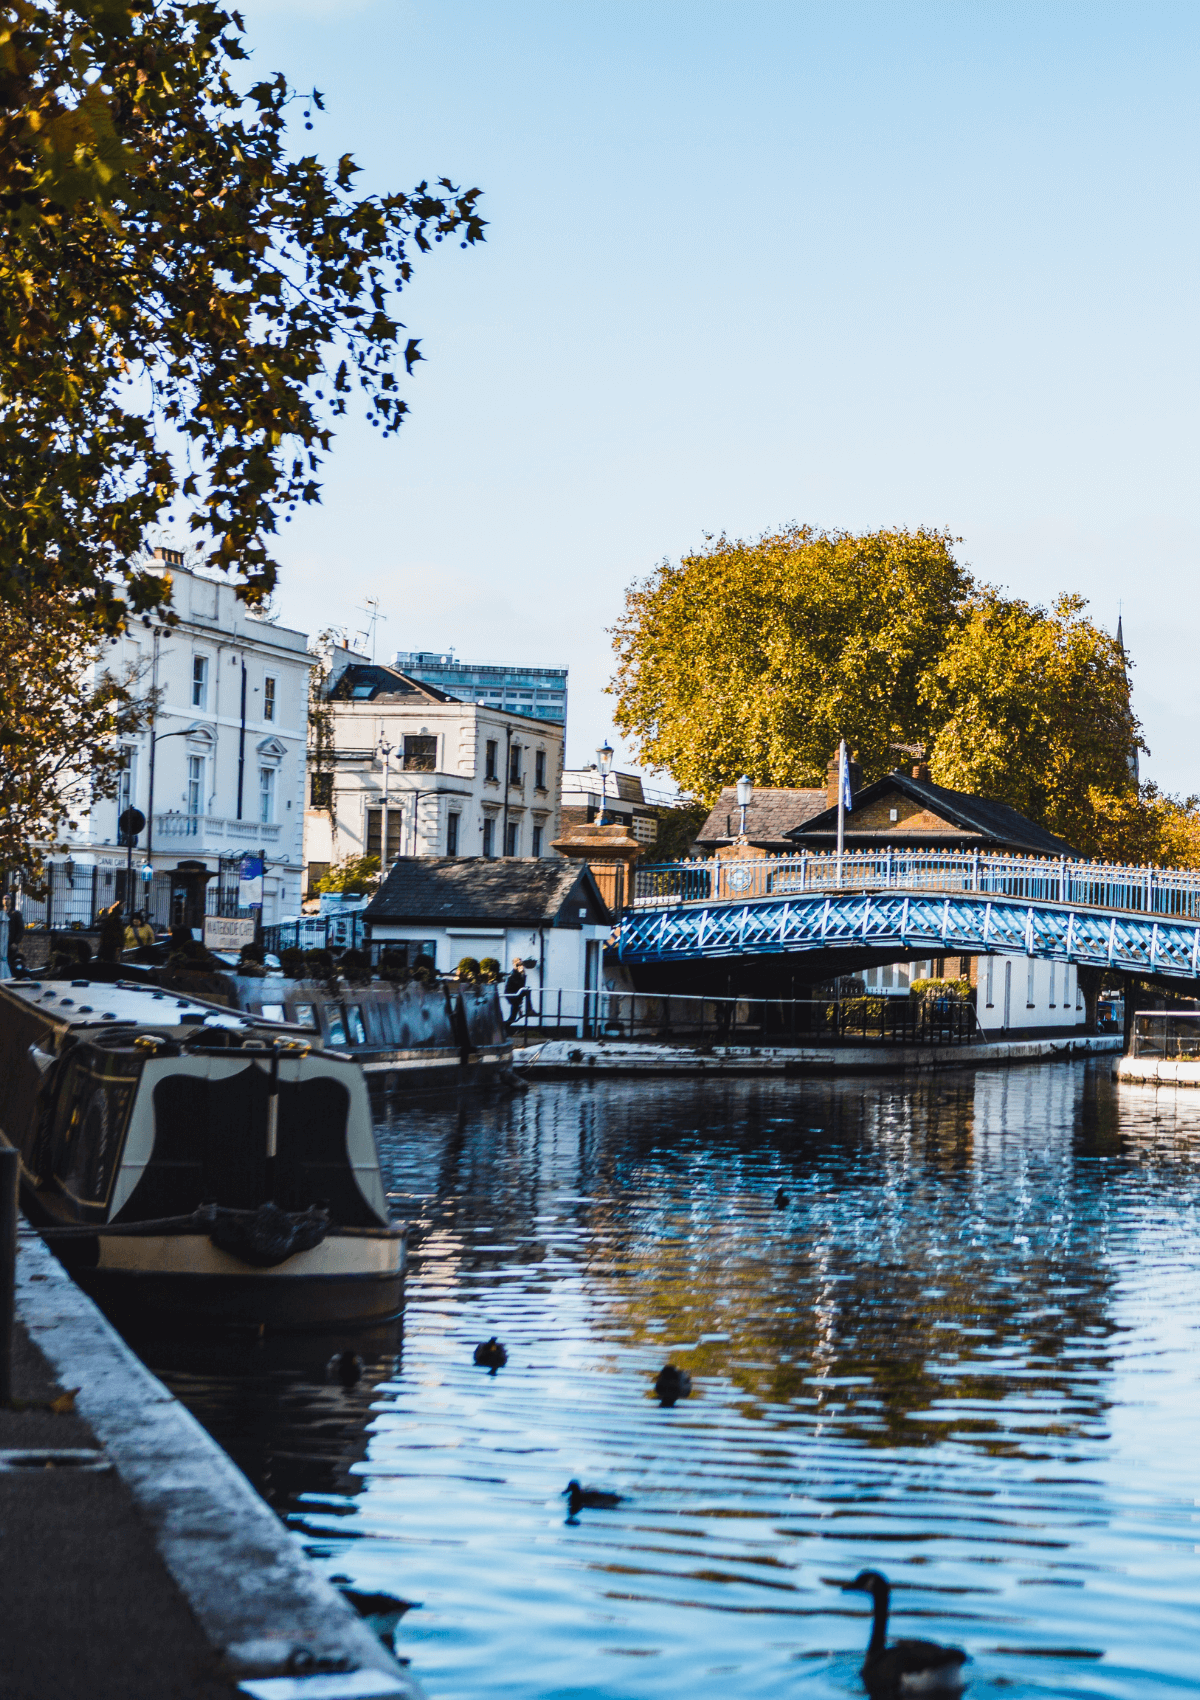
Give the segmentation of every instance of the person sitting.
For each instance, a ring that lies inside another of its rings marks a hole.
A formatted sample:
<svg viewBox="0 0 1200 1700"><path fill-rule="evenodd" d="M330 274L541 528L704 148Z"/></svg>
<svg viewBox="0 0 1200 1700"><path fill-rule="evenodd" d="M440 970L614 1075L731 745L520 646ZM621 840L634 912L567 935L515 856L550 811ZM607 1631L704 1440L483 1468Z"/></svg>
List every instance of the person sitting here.
<svg viewBox="0 0 1200 1700"><path fill-rule="evenodd" d="M124 947L126 951L142 946L155 944L155 933L147 921L144 912L139 910L134 912L125 928Z"/></svg>

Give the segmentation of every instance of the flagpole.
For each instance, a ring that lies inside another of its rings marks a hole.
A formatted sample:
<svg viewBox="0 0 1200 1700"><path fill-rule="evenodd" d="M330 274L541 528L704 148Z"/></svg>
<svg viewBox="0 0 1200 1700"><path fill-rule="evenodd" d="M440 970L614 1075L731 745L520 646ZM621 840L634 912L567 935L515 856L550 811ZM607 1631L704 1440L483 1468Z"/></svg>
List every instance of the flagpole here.
<svg viewBox="0 0 1200 1700"><path fill-rule="evenodd" d="M839 748L838 786L837 844L837 883L840 888L842 883L845 822L845 812L846 742L842 737Z"/></svg>

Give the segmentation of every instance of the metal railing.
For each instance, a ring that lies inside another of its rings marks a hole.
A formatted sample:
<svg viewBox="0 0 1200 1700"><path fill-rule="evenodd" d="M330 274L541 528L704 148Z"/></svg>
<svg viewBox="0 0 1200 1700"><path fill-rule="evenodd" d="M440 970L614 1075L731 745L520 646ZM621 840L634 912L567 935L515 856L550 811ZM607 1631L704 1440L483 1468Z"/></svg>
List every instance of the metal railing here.
<svg viewBox="0 0 1200 1700"><path fill-rule="evenodd" d="M748 858L726 857L641 867L634 870L633 908L661 908L689 902L729 901L846 890L899 890L964 892L1184 918L1200 918L1200 869L1176 869L978 852L900 851L802 852L797 854Z"/></svg>
<svg viewBox="0 0 1200 1700"><path fill-rule="evenodd" d="M538 990L528 991L510 1031L524 1043L553 1038L603 1039L639 1043L679 1044L691 1047L883 1043L917 1045L966 1044L985 1040L972 1001L958 998L922 999L857 994L805 999L765 999L561 989Z"/></svg>
<svg viewBox="0 0 1200 1700"><path fill-rule="evenodd" d="M1165 1012L1142 1012L1134 1015L1130 1055L1135 1057L1200 1061L1200 1012L1191 1014L1180 1011Z"/></svg>

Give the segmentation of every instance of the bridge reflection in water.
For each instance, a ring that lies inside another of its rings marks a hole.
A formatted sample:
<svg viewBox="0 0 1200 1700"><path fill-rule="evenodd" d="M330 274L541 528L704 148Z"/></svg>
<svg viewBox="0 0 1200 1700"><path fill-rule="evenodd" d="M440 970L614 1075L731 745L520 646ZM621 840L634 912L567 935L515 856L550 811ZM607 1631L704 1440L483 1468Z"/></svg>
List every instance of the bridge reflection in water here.
<svg viewBox="0 0 1200 1700"><path fill-rule="evenodd" d="M630 967L778 955L836 958L840 968L916 955L1013 953L1119 971L1187 979L1200 975L1200 870L1170 870L973 853L857 853L843 855L719 859L646 868L636 874L634 901L620 919L617 953Z"/></svg>
<svg viewBox="0 0 1200 1700"><path fill-rule="evenodd" d="M856 1693L866 1624L831 1583L874 1562L897 1583L898 1630L967 1645L975 1695L1161 1700L1195 1689L1195 1458L1200 1438L1200 1371L1193 1323L1200 1306L1200 1096L1124 1089L1096 1064L948 1074L933 1081L548 1083L510 1100L396 1101L379 1134L388 1187L417 1230L400 1350L384 1347L357 1390L323 1387L302 1345L294 1377L268 1351L187 1365L172 1341L168 1379L274 1500L325 1572L420 1603L401 1621L399 1647L430 1694L450 1700L726 1700L727 1695L842 1700ZM622 1492L624 1504L567 1526L560 1492L572 1476ZM692 1371L693 1398L666 1412L652 1398L654 1373L669 1359ZM507 1344L509 1365L494 1378L472 1364L473 1345L495 1333Z"/></svg>

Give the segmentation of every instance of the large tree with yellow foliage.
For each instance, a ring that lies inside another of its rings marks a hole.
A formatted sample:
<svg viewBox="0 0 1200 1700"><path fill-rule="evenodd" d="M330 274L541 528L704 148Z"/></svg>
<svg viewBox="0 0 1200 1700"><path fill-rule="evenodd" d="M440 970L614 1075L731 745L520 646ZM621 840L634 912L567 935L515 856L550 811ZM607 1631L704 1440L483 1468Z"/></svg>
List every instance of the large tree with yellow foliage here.
<svg viewBox="0 0 1200 1700"><path fill-rule="evenodd" d="M857 751L867 783L897 764L897 747L924 747L935 782L1006 802L1094 857L1200 865L1200 817L1195 800L1179 801L1137 782L1133 758L1144 746L1130 700L1125 657L1119 643L1089 617L1081 597L1062 597L1048 610L977 583L955 556L948 532L888 530L858 536L793 527L747 542L720 538L630 587L615 633L617 725L638 744L641 759L707 800L745 771L761 787L821 784L829 756L843 735Z"/></svg>

